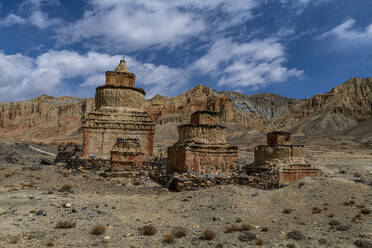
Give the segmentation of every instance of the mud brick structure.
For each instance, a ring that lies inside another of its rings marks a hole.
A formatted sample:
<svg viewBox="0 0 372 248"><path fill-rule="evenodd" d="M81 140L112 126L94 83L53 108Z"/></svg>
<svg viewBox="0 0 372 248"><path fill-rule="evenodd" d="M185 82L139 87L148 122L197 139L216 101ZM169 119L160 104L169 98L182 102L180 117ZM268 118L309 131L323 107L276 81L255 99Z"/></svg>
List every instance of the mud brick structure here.
<svg viewBox="0 0 372 248"><path fill-rule="evenodd" d="M179 139L173 146L168 148L168 157L167 164L169 172L206 174L231 174L237 172L237 168L236 161L238 157L238 148L235 146L230 146L226 141L226 127L219 125L219 114L215 112L203 111L197 111L191 115L191 124L182 125L178 127Z"/></svg>
<svg viewBox="0 0 372 248"><path fill-rule="evenodd" d="M126 139L118 138L116 143L111 152L111 172L122 172L135 173L142 170L143 157L144 153L141 150L140 143L139 145L138 139L129 139L131 138Z"/></svg>
<svg viewBox="0 0 372 248"><path fill-rule="evenodd" d="M260 145L255 147L254 154L255 159L254 162L246 167L248 173L253 173L271 170L278 172L279 183L284 184L292 182L306 176L314 177L318 177L318 169L313 168L304 158L304 145L294 145L291 141L291 134L288 132L272 132L267 134L267 145Z"/></svg>
<svg viewBox="0 0 372 248"><path fill-rule="evenodd" d="M86 159L92 157L108 160L118 138L127 139L137 139L139 144L140 151L146 156L151 156L153 153L153 148L155 129L155 125L152 121L147 113L143 109L145 91L143 89L134 87L135 77L135 73L129 73L124 60L123 59L115 70L106 72L106 85L97 88L95 98L95 110L89 114L82 126L83 132L83 150L82 159Z"/></svg>

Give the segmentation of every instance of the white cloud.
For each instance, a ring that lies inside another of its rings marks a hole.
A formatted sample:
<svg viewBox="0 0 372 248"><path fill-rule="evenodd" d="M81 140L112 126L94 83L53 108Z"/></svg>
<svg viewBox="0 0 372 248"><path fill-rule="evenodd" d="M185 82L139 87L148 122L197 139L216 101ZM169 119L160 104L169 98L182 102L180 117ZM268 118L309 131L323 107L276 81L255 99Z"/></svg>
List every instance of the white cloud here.
<svg viewBox="0 0 372 248"><path fill-rule="evenodd" d="M332 36L340 40L359 41L371 41L372 39L372 24L368 25L364 30L358 30L354 28L353 30L353 28L356 22L353 18L349 18L346 20L341 24L334 28L330 31L324 33L318 38L323 38L327 37Z"/></svg>
<svg viewBox="0 0 372 248"><path fill-rule="evenodd" d="M258 5L256 0L232 0L228 2L221 0L176 0L172 1L156 0L91 0L89 8L81 19L60 28L58 38L59 42L66 43L85 41L92 41L101 46L110 47L110 49L123 49L127 51L133 51L143 49L149 47L155 48L170 47L186 42L189 38L204 34L208 32L232 25L251 17L251 10ZM226 14L225 18L220 14Z"/></svg>
<svg viewBox="0 0 372 248"><path fill-rule="evenodd" d="M10 26L16 24L22 24L26 23L26 20L23 18L17 15L13 14L8 14L6 17L1 20L0 21L0 27L3 26Z"/></svg>
<svg viewBox="0 0 372 248"><path fill-rule="evenodd" d="M202 56L201 58L191 65L190 69L196 71L212 76L219 77L218 86L226 86L231 88L242 87L256 87L275 82L283 82L290 76L300 77L304 72L296 69L289 69L284 66L285 60L285 53L283 45L274 39L254 40L248 43L238 43L234 42L230 39L222 39L214 43L209 49L206 55Z"/></svg>
<svg viewBox="0 0 372 248"><path fill-rule="evenodd" d="M0 51L0 101L9 101L27 99L43 94L58 95L69 93L71 89L76 90L76 86L70 85L72 80L81 79L80 89L86 89L90 91L99 85L104 85L104 74L106 70L113 70L119 62L121 56L113 56L106 54L91 52L84 54L64 50L60 51L51 50L35 58L33 58L19 54L13 55L6 55ZM127 57L129 69L137 74L137 87L143 87L148 93L148 97L152 96L158 93L167 94L172 94L182 84L187 81L184 70L176 68L172 68L162 65L157 66L153 64L143 64L132 58Z"/></svg>
<svg viewBox="0 0 372 248"><path fill-rule="evenodd" d="M58 18L50 18L46 12L42 11L42 5L58 5L60 1L56 0L25 0L22 4L19 11L27 13L24 17L11 13L1 20L0 21L0 26L10 26L16 24L20 24L33 25L41 29L44 29L48 27L62 23L62 20Z"/></svg>

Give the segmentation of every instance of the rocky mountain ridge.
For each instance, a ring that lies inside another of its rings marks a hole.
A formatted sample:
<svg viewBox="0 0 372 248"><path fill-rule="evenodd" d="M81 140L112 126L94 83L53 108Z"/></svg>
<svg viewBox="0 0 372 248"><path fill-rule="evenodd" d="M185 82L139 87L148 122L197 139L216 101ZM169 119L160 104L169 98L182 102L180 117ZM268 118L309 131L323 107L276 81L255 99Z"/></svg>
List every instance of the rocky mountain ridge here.
<svg viewBox="0 0 372 248"><path fill-rule="evenodd" d="M335 87L330 91L324 94L319 94L307 99L300 100L292 99L269 93L253 95L246 95L235 92L219 92L207 87L200 85L175 97L157 96L145 101L145 109L156 123L159 131L158 140L168 133L169 126L174 134L178 124L188 122L192 112L199 110L208 110L221 112L221 121L229 126L234 126L236 130L256 130L260 132L268 130L289 130L300 135L307 135L325 133L336 131L348 130L359 125L363 122L372 118L372 78L352 78L345 83ZM94 99L90 98L84 99L69 97L54 97L44 95L27 101L0 103L0 138L4 139L21 140L41 142L63 142L68 141L81 142L81 122L94 107Z"/></svg>

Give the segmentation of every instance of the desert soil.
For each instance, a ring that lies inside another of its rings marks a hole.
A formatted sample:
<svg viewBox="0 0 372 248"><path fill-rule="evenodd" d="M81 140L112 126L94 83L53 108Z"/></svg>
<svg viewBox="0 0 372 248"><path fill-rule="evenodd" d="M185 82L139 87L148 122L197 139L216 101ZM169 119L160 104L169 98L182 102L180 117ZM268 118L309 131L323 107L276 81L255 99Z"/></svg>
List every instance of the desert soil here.
<svg viewBox="0 0 372 248"><path fill-rule="evenodd" d="M44 247L48 245L56 247L299 247L359 247L354 244L357 240L360 247L372 247L372 214L367 212L372 209L372 147L343 143L336 145L326 144L306 147L306 159L316 167L322 170L320 178L304 178L288 186L275 190L260 190L246 186L226 185L193 192L173 193L161 187L149 179L141 181L138 186L129 180L117 179L104 179L94 171L79 173L67 170L61 165L40 165L40 159L54 160L54 156L28 148L30 144L20 143L2 143L0 153L15 152L23 158L13 165L2 160L0 166L0 247ZM174 227L186 227L186 237L176 238L172 244L163 243L164 235L171 232ZM248 224L252 226L251 231L240 231L226 232L226 228L234 225ZM142 231L143 225L152 225L156 230L155 235L145 236ZM105 226L104 234L99 235L91 234L91 230L97 223ZM208 228L217 234L213 240L199 239ZM55 228L60 221L75 223L75 228ZM248 162L253 158L249 148L242 147L242 155ZM52 148L31 144L36 148L53 154ZM287 233L299 230L299 234L290 238ZM256 239L249 240L249 233L256 234ZM256 244L258 238L263 240L262 246Z"/></svg>

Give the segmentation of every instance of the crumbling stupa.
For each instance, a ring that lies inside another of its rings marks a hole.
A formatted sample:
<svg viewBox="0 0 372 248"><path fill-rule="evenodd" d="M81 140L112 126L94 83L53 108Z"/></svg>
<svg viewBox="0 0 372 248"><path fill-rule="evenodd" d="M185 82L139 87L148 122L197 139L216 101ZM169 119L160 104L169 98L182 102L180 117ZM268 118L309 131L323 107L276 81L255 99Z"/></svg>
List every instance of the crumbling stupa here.
<svg viewBox="0 0 372 248"><path fill-rule="evenodd" d="M118 138L122 139L137 140L139 152L145 155L152 155L155 130L155 125L152 121L147 113L143 109L145 91L143 89L134 87L135 78L135 74L128 72L125 61L121 60L115 71L106 71L106 85L97 88L95 98L95 110L89 114L87 119L83 124L83 153L81 158L85 159L92 156L98 158L108 160L115 145L118 141L119 143L116 148L123 152L125 145L132 146L127 142L121 142ZM127 147L130 150L134 147Z"/></svg>
<svg viewBox="0 0 372 248"><path fill-rule="evenodd" d="M279 183L284 184L292 182L306 176L314 177L318 177L318 169L313 168L304 158L304 145L293 145L291 139L291 134L288 132L277 132L271 132L267 134L267 145L260 145L255 147L254 154L254 162L246 167L248 173L253 173L274 170L278 172Z"/></svg>
<svg viewBox="0 0 372 248"><path fill-rule="evenodd" d="M192 114L191 119L191 124L182 125L178 127L179 139L174 145L168 148L168 158L167 163L169 172L206 174L210 174L233 173L237 171L236 161L238 157L238 148L235 146L230 146L226 141L226 127L219 125L219 113L207 111L199 111Z"/></svg>

